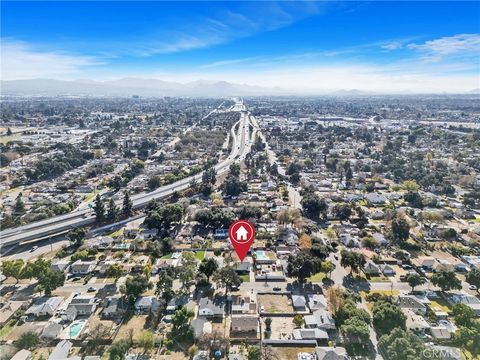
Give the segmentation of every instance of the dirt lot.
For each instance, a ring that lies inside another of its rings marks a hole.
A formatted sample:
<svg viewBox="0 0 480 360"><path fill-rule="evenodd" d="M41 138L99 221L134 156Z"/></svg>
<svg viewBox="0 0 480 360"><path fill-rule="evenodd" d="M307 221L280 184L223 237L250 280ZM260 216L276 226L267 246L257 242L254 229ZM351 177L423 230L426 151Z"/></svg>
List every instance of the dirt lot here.
<svg viewBox="0 0 480 360"><path fill-rule="evenodd" d="M23 324L12 329L12 330L6 337L7 341L11 340L13 341L18 340L23 333L31 331L35 332L40 333L43 328L46 324L47 323L43 321L41 322L27 322Z"/></svg>
<svg viewBox="0 0 480 360"><path fill-rule="evenodd" d="M304 352L311 353L315 351L316 350L312 347L277 347L272 349L275 352L276 356L277 354L276 359L281 360L288 360L297 359L298 352L299 353Z"/></svg>
<svg viewBox="0 0 480 360"><path fill-rule="evenodd" d="M267 294L262 295L257 296L259 307L264 306L264 311L267 313L275 313L292 312L294 311L290 300L287 295Z"/></svg>
<svg viewBox="0 0 480 360"><path fill-rule="evenodd" d="M270 339L280 340L283 339L287 339L289 335L291 335L294 328L293 317L272 317L271 332ZM264 321L265 321L265 316L261 319L263 320L262 329L266 328Z"/></svg>
<svg viewBox="0 0 480 360"><path fill-rule="evenodd" d="M132 333L134 338L144 327L146 321L147 315L139 315L137 316L133 316L128 322L123 324L122 325L115 338L115 341L124 340L129 340Z"/></svg>

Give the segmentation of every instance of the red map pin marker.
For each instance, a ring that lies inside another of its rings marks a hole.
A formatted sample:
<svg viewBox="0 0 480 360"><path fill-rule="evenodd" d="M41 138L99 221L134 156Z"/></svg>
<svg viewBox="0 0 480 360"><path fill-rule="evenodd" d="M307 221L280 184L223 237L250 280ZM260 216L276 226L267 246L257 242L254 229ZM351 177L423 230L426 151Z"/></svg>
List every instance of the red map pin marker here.
<svg viewBox="0 0 480 360"><path fill-rule="evenodd" d="M235 250L241 261L243 261L247 254L254 240L255 233L255 229L252 223L248 221L244 220L237 220L230 225L229 230L229 237L232 244Z"/></svg>

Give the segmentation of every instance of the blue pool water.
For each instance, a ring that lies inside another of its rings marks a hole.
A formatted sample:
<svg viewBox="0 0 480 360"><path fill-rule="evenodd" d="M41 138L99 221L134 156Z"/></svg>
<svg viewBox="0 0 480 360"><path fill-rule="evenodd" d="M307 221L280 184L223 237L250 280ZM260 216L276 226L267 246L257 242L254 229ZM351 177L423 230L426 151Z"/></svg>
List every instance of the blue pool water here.
<svg viewBox="0 0 480 360"><path fill-rule="evenodd" d="M70 326L70 336L71 338L75 338L79 333L83 327L85 320L81 320L74 323Z"/></svg>
<svg viewBox="0 0 480 360"><path fill-rule="evenodd" d="M255 251L255 252L257 260L267 260L269 259L265 253L266 252L262 250L259 250Z"/></svg>

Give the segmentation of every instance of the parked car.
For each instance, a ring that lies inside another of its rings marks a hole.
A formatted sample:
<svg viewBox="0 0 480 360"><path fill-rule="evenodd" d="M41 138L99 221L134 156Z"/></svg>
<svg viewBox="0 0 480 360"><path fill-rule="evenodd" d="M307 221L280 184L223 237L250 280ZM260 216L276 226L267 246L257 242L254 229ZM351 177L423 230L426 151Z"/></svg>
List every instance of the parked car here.
<svg viewBox="0 0 480 360"><path fill-rule="evenodd" d="M89 287L87 291L90 292L94 292L98 290L94 287Z"/></svg>
<svg viewBox="0 0 480 360"><path fill-rule="evenodd" d="M281 288L279 287L273 287L273 290L276 291L281 291Z"/></svg>

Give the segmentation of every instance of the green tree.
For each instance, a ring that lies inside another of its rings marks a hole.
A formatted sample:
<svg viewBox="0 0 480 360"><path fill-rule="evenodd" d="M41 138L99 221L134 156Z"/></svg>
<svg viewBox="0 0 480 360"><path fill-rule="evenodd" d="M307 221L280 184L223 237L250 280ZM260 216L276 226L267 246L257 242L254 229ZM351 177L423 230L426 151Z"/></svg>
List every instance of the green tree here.
<svg viewBox="0 0 480 360"><path fill-rule="evenodd" d="M194 253L189 251L182 252L181 269L179 273L179 278L182 285L182 289L186 294L189 290L191 285L195 278L197 267L197 261Z"/></svg>
<svg viewBox="0 0 480 360"><path fill-rule="evenodd" d="M476 315L474 310L465 304L459 303L460 304L455 304L452 309L452 314L454 318L455 322L457 326L463 326L470 327L473 323L474 318L475 320Z"/></svg>
<svg viewBox="0 0 480 360"><path fill-rule="evenodd" d="M107 212L106 216L107 220L111 222L115 222L118 218L118 214L119 210L114 201L112 198L110 198Z"/></svg>
<svg viewBox="0 0 480 360"><path fill-rule="evenodd" d="M105 219L105 208L103 202L103 201L100 196L100 194L97 194L95 199L93 208L96 216L96 220L98 223L102 223Z"/></svg>
<svg viewBox="0 0 480 360"><path fill-rule="evenodd" d="M265 324L267 332L268 331L272 330L271 329L272 318L268 317L265 320Z"/></svg>
<svg viewBox="0 0 480 360"><path fill-rule="evenodd" d="M220 269L213 275L213 280L220 286L225 288L225 293L228 294L233 287L238 287L243 282L233 267L226 266Z"/></svg>
<svg viewBox="0 0 480 360"><path fill-rule="evenodd" d="M474 268L466 274L466 282L477 287L477 293L480 289L480 269L476 268Z"/></svg>
<svg viewBox="0 0 480 360"><path fill-rule="evenodd" d="M377 300L374 304L372 312L373 312L373 323L378 334L382 335L385 334L389 334L393 329L398 328L405 330L406 318L401 309L395 304L391 302L382 300Z"/></svg>
<svg viewBox="0 0 480 360"><path fill-rule="evenodd" d="M138 276L128 277L125 283L126 293L129 303L132 305L140 295L148 289L152 288L152 285L145 276L141 276L137 275Z"/></svg>
<svg viewBox="0 0 480 360"><path fill-rule="evenodd" d="M321 261L319 258L313 257L308 254L304 252L300 252L294 255L290 255L288 258L287 271L289 276L297 278L300 283L303 283L308 277L321 271Z"/></svg>
<svg viewBox="0 0 480 360"><path fill-rule="evenodd" d="M410 331L405 331L400 328L394 328L390 333L382 336L379 341L379 347L389 360L427 360L429 352L425 352L425 346L417 336Z"/></svg>
<svg viewBox="0 0 480 360"><path fill-rule="evenodd" d="M262 356L260 348L256 346L249 346L247 352L247 360L262 360Z"/></svg>
<svg viewBox="0 0 480 360"><path fill-rule="evenodd" d="M161 297L164 300L166 304L172 299L174 295L173 286L173 278L168 272L164 272L166 273L160 275L157 283L156 290L156 295Z"/></svg>
<svg viewBox="0 0 480 360"><path fill-rule="evenodd" d="M293 319L292 321L295 326L297 327L301 327L304 323L304 319L303 315L299 314L296 314Z"/></svg>
<svg viewBox="0 0 480 360"><path fill-rule="evenodd" d="M18 216L23 215L25 212L25 205L24 205L22 193L20 192L17 197L16 200L14 207L14 214Z"/></svg>
<svg viewBox="0 0 480 360"><path fill-rule="evenodd" d="M440 287L443 292L455 289L459 291L462 287L461 282L457 277L453 271L447 271L441 270L443 271L435 272L431 277L431 283L439 287Z"/></svg>
<svg viewBox="0 0 480 360"><path fill-rule="evenodd" d="M365 310L357 306L357 304L351 299L346 297L344 292L342 297L339 301L340 304L336 311L334 315L336 326L340 329L348 319L354 318L358 318L366 323L370 323L370 317L369 313ZM330 296L335 295L330 292L329 294Z"/></svg>
<svg viewBox="0 0 480 360"><path fill-rule="evenodd" d="M240 164L238 163L234 163L230 165L229 170L230 171L230 175L238 177L240 174Z"/></svg>
<svg viewBox="0 0 480 360"><path fill-rule="evenodd" d="M195 315L184 307L175 312L172 318L172 329L169 335L169 340L177 342L193 342L194 336L194 330L190 323L190 319Z"/></svg>
<svg viewBox="0 0 480 360"><path fill-rule="evenodd" d="M329 260L321 263L321 267L322 271L326 273L330 277L331 277L331 273L334 271L335 267L335 265Z"/></svg>
<svg viewBox="0 0 480 360"><path fill-rule="evenodd" d="M453 342L458 346L467 350L477 359L480 354L480 323L477 321L474 326L467 327L465 326L460 326L457 331L453 335Z"/></svg>
<svg viewBox="0 0 480 360"><path fill-rule="evenodd" d="M124 197L123 201L122 212L123 216L128 217L129 217L132 215L133 209L133 204L129 194L125 189L124 193Z"/></svg>
<svg viewBox="0 0 480 360"><path fill-rule="evenodd" d="M3 261L0 267L2 274L6 277L11 277L15 278L17 284L20 278L21 279L24 272L23 271L25 264L23 260L21 259L17 259L15 260L7 260Z"/></svg>
<svg viewBox="0 0 480 360"><path fill-rule="evenodd" d="M243 182L237 177L230 175L229 175L224 182L222 186L223 191L226 195L233 196L237 196L242 192L246 191L247 189L247 183Z"/></svg>
<svg viewBox="0 0 480 360"><path fill-rule="evenodd" d="M29 331L22 334L15 344L19 349L31 349L36 347L40 342L40 338L38 334L33 331Z"/></svg>
<svg viewBox="0 0 480 360"><path fill-rule="evenodd" d="M209 259L204 258L201 262L199 267L199 271L207 276L208 280L218 269L218 265L217 261L213 258L207 258Z"/></svg>
<svg viewBox="0 0 480 360"><path fill-rule="evenodd" d="M350 267L351 273L351 274L354 272L359 273L361 269L363 269L366 263L366 261L365 256L361 253L356 252L343 249L341 252L341 259L340 263L343 268Z"/></svg>
<svg viewBox="0 0 480 360"><path fill-rule="evenodd" d="M391 227L392 233L394 240L398 242L402 242L406 241L409 237L410 233L410 226L407 221L403 218L396 216L392 221Z"/></svg>
<svg viewBox="0 0 480 360"><path fill-rule="evenodd" d="M49 270L43 273L38 276L38 283L45 293L45 295L49 297L54 290L58 287L63 286L65 281L65 274L59 271L55 271L48 269Z"/></svg>
<svg viewBox="0 0 480 360"><path fill-rule="evenodd" d="M123 340L122 340L115 342L110 346L109 351L109 360L124 360L127 352L130 347L130 345L127 341Z"/></svg>
<svg viewBox="0 0 480 360"><path fill-rule="evenodd" d="M145 353L152 349L155 345L155 340L152 332L147 330L144 330L137 336L136 341L139 347L143 348L144 352Z"/></svg>
<svg viewBox="0 0 480 360"><path fill-rule="evenodd" d="M348 342L357 343L362 343L367 342L370 336L370 332L368 324L362 319L358 317L353 317L346 320L340 329L342 334L350 341Z"/></svg>
<svg viewBox="0 0 480 360"><path fill-rule="evenodd" d="M74 243L80 246L85 237L87 233L87 231L85 228L81 227L71 229L67 234L67 237Z"/></svg>
<svg viewBox="0 0 480 360"><path fill-rule="evenodd" d="M425 283L425 279L423 278L418 274L410 273L412 274L407 274L406 279L406 280L411 287L413 292L415 287L421 285Z"/></svg>
<svg viewBox="0 0 480 360"><path fill-rule="evenodd" d="M326 201L314 193L308 193L302 198L301 202L302 208L306 217L314 221L318 221L320 216L325 217L328 207Z"/></svg>
<svg viewBox="0 0 480 360"><path fill-rule="evenodd" d="M335 205L333 209L333 213L342 221L349 219L352 214L352 209L350 205L346 203L342 203L344 204L339 204Z"/></svg>
<svg viewBox="0 0 480 360"><path fill-rule="evenodd" d="M109 277L113 277L116 280L121 277L124 272L124 269L122 265L115 263L110 265L109 266L106 271L106 275Z"/></svg>

